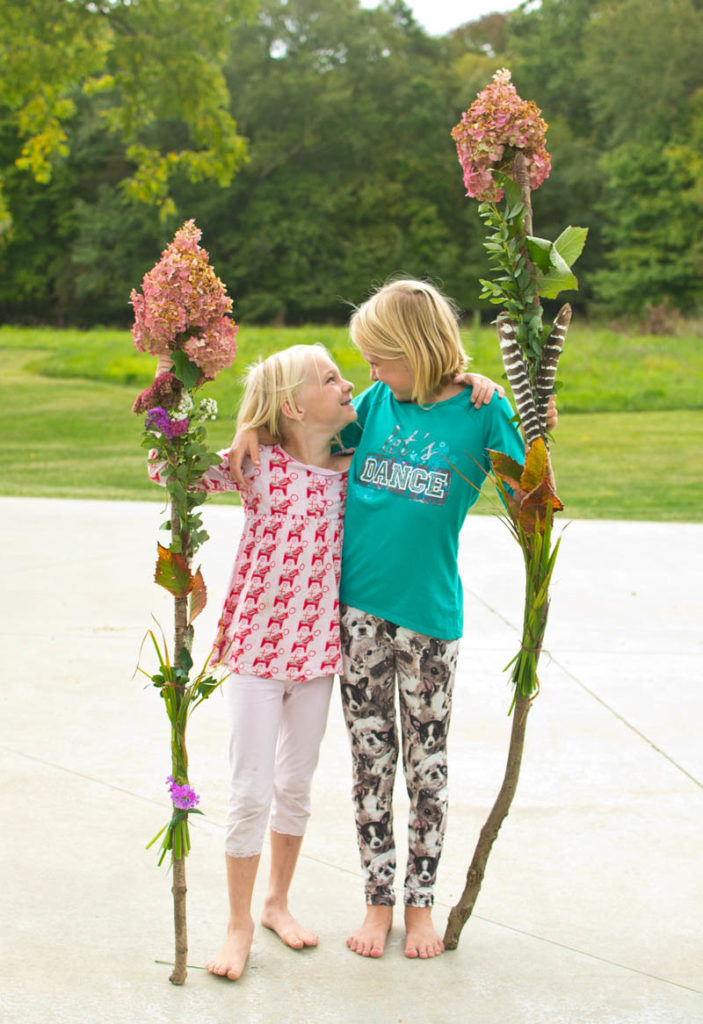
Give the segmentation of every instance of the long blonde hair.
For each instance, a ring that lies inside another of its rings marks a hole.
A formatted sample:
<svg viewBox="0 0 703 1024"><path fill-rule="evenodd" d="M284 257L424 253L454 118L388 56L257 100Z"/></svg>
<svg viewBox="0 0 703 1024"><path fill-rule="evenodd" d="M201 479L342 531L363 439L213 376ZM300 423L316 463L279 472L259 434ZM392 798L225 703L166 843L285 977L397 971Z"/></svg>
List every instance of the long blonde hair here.
<svg viewBox="0 0 703 1024"><path fill-rule="evenodd" d="M264 427L276 442L283 440L284 434L283 428L282 405L288 399L294 417L299 418L295 405L295 400L298 390L303 383L310 361L316 354L328 356L326 349L320 344L295 345L273 354L249 367L246 378L244 394L241 401L237 418L237 430Z"/></svg>
<svg viewBox="0 0 703 1024"><path fill-rule="evenodd" d="M355 310L350 322L351 340L368 356L390 360L405 357L410 365L414 380L412 399L419 403L429 402L457 374L462 373L468 362L460 338L457 313L450 300L431 284L415 279L400 279L389 282Z"/></svg>

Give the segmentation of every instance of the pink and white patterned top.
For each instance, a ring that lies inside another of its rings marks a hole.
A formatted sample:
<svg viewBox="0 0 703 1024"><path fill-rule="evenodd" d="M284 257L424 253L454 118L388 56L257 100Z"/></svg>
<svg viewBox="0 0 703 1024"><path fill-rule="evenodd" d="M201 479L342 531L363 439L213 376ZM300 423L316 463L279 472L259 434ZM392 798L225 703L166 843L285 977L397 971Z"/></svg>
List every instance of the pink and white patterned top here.
<svg viewBox="0 0 703 1024"><path fill-rule="evenodd" d="M252 486L242 497L246 520L219 624L212 664L222 664L233 672L294 681L302 681L342 671L339 612L339 587L344 510L347 487L347 473L298 463L279 446L260 446L260 467L245 459L243 473ZM220 452L222 462L208 470L198 485L209 494L238 489L229 474L228 452ZM163 483L163 463L149 461L149 475L156 483Z"/></svg>

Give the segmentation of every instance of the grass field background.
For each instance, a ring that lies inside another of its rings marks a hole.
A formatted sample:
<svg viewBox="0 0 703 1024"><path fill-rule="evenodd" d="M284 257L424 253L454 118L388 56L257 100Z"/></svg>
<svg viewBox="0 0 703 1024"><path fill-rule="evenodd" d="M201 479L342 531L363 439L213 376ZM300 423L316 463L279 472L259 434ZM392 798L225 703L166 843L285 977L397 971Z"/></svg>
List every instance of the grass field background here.
<svg viewBox="0 0 703 1024"><path fill-rule="evenodd" d="M677 336L635 336L573 324L560 365L559 424L552 453L560 493L568 517L686 521L703 521L703 356L698 326L683 328ZM161 501L163 493L147 480L140 440L142 420L130 411L135 395L152 381L156 359L135 352L129 332L103 329L84 331L4 327L0 329L0 429L0 493L5 495ZM323 342L358 393L368 384L368 370L341 327L266 328L241 326L238 357L233 367L202 391L218 400L221 415L209 428L214 447L226 447L231 439L243 372L251 362L289 344ZM501 381L503 372L494 329L466 329L463 339L475 369ZM487 513L496 503L490 488L485 488L476 510Z"/></svg>

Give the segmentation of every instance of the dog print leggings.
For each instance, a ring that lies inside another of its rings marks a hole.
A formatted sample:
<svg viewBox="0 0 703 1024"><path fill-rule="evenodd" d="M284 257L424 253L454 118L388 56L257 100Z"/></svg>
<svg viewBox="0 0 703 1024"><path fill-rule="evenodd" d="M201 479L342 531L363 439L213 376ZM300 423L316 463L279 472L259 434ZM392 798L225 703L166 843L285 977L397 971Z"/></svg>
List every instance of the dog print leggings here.
<svg viewBox="0 0 703 1024"><path fill-rule="evenodd" d="M398 750L395 708L395 683L397 678L405 780L410 801L407 865L404 898L405 905L424 907L433 905L433 892L446 824L447 802L447 772L446 743L459 640L446 641L426 636L349 606L341 605L341 629L344 670L341 686L344 716L350 737L353 767L353 799L367 904L392 905L395 901L393 886L396 864L392 802Z"/></svg>

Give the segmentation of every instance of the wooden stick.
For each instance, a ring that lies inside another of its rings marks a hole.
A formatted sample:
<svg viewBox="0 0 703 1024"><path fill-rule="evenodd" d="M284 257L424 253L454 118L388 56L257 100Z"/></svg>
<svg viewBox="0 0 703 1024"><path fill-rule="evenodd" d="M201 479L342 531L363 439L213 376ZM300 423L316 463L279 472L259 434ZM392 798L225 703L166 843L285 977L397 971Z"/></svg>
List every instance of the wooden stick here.
<svg viewBox="0 0 703 1024"><path fill-rule="evenodd" d="M443 940L447 950L456 949L462 929L472 912L482 884L489 855L504 820L508 814L517 788L524 744L527 716L531 702L529 698L518 698L515 703L509 749L504 779L494 805L482 829L467 873L465 887L459 900L450 913Z"/></svg>

